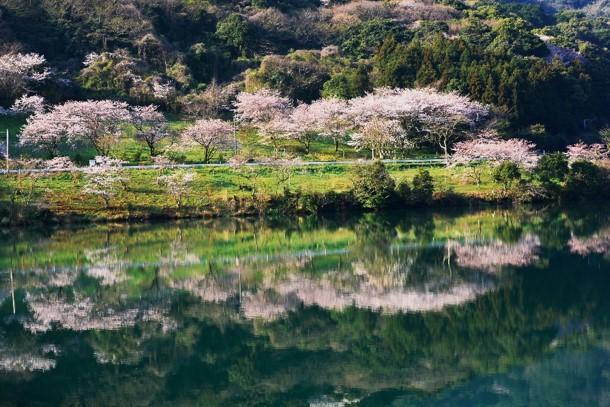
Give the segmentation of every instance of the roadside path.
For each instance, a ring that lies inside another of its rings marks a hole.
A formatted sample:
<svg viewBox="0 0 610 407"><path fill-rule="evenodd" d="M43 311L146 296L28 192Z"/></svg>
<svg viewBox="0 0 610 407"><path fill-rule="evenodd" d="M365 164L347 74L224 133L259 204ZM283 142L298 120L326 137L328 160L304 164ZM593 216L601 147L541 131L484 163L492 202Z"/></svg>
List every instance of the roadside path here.
<svg viewBox="0 0 610 407"><path fill-rule="evenodd" d="M145 165L123 166L122 169L129 170L146 170L166 168L174 169L230 167L235 165L228 163L215 163L213 164L182 164L160 165ZM370 162L370 160L341 160L339 161L297 161L293 163L288 162L288 165L296 167L318 166L331 165L352 165ZM421 166L444 165L445 159L400 159L398 160L381 160L386 164L403 164L413 166ZM77 167L71 170L61 169L28 169L0 170L0 174L13 174L25 172L30 173L39 173L70 172L77 171L84 172L92 167ZM273 162L251 162L242 164L245 166L258 167L273 166Z"/></svg>

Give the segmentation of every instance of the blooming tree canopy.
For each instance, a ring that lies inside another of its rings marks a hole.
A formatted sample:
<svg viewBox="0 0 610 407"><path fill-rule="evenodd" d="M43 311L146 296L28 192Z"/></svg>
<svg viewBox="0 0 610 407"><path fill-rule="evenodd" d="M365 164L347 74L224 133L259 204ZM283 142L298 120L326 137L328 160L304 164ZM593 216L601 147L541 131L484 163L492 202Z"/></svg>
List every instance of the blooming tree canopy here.
<svg viewBox="0 0 610 407"><path fill-rule="evenodd" d="M110 147L118 136L122 124L129 121L132 117L126 103L107 100L95 101L90 100L80 102L74 101L53 107L48 113L35 114L29 118L22 132L20 144L30 144L36 146L42 146L51 152L55 153L60 142L65 141L71 144L79 142L86 142L93 146L100 155L108 155Z"/></svg>
<svg viewBox="0 0 610 407"><path fill-rule="evenodd" d="M267 89L263 89L253 93L249 93L243 92L237 95L235 103L235 116L238 121L251 124L257 126L268 123L275 119L285 116L292 110L292 105L289 99L280 95L279 92Z"/></svg>
<svg viewBox="0 0 610 407"><path fill-rule="evenodd" d="M580 142L575 144L574 144L567 147L567 156L569 162L582 161L600 161L608 158L608 151L606 147L602 144L594 144L588 145Z"/></svg>
<svg viewBox="0 0 610 407"><path fill-rule="evenodd" d="M315 130L321 135L331 138L335 144L335 152L338 151L340 141L344 139L348 131L353 127L348 115L348 104L343 100L335 98L321 99L312 102L309 107L310 115L314 118Z"/></svg>
<svg viewBox="0 0 610 407"><path fill-rule="evenodd" d="M191 191L191 187L196 177L195 171L176 171L169 175L162 175L157 178L158 183L165 186L168 192L174 199L178 208L181 209L183 205L184 197Z"/></svg>
<svg viewBox="0 0 610 407"><path fill-rule="evenodd" d="M430 88L416 89L396 89L380 88L364 96L352 99L349 104L349 115L357 127L362 127L373 118L398 121L407 133L416 133L427 136L427 138L442 149L446 156L452 143L460 137L460 130L464 127L473 128L484 120L489 115L489 109L485 106L466 97L453 93L442 93Z"/></svg>
<svg viewBox="0 0 610 407"><path fill-rule="evenodd" d="M44 97L34 95L32 96L23 95L15 101L10 110L14 113L21 114L32 114L43 113L45 109Z"/></svg>
<svg viewBox="0 0 610 407"><path fill-rule="evenodd" d="M31 84L45 80L50 74L48 70L44 68L46 61L45 57L39 54L33 53L24 54L20 53L8 53L0 56L0 92L3 92L7 97L12 98L19 96L28 90Z"/></svg>
<svg viewBox="0 0 610 407"><path fill-rule="evenodd" d="M534 144L522 139L511 139L505 140L494 138L481 138L479 139L469 140L456 143L453 150L454 152L451 158L451 164L468 164L479 161L487 161L493 164L498 164L505 161L511 161L526 168L531 168L535 166L539 157L535 150Z"/></svg>
<svg viewBox="0 0 610 407"><path fill-rule="evenodd" d="M382 159L387 157L396 147L402 143L401 140L405 134L405 131L398 120L379 118L373 118L361 127L358 132L353 134L349 144L353 146L358 150L365 149L371 150L371 155L373 159L378 158Z"/></svg>
<svg viewBox="0 0 610 407"><path fill-rule="evenodd" d="M229 149L236 146L236 141L232 138L233 128L230 123L217 119L203 119L197 121L183 132L183 136L189 141L202 146L204 150L204 163L208 163L216 151L220 149Z"/></svg>
<svg viewBox="0 0 610 407"><path fill-rule="evenodd" d="M147 146L149 148L151 157L156 155L159 142L168 136L168 123L163 114L159 112L157 106L151 105L146 106L140 106L134 107L131 111L131 123L134 127L135 131L134 135L136 139L144 142Z"/></svg>

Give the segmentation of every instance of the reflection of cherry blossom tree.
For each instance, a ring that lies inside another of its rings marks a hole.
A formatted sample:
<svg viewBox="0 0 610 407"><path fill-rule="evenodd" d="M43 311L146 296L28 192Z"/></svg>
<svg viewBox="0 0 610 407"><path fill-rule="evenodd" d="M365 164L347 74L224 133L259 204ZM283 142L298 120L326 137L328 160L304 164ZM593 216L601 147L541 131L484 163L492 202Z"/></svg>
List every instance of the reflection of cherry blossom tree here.
<svg viewBox="0 0 610 407"><path fill-rule="evenodd" d="M610 252L610 229L603 229L587 237L580 237L572 235L568 243L571 252L584 256L593 253L604 254Z"/></svg>
<svg viewBox="0 0 610 407"><path fill-rule="evenodd" d="M498 270L504 266L513 266L517 267L529 265L538 259L538 251L540 247L540 239L534 235L529 234L524 236L516 243L507 243L497 240L484 244L473 244L467 243L451 242L449 248L457 257L456 261L459 266L484 270L493 272Z"/></svg>

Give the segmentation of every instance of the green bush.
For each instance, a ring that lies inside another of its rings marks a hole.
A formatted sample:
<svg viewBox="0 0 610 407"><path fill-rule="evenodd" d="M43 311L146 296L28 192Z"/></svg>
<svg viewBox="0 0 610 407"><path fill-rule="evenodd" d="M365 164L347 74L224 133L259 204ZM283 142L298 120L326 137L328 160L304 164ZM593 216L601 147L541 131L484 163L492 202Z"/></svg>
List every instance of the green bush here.
<svg viewBox="0 0 610 407"><path fill-rule="evenodd" d="M565 190L568 195L572 197L599 197L608 196L610 192L610 181L607 173L603 169L592 163L587 161L577 161L572 164L567 178Z"/></svg>
<svg viewBox="0 0 610 407"><path fill-rule="evenodd" d="M395 183L389 174L384 164L380 161L376 161L370 165L363 165L356 168L353 189L353 193L356 200L363 208L376 210L386 207L390 204L394 196Z"/></svg>
<svg viewBox="0 0 610 407"><path fill-rule="evenodd" d="M496 182L502 185L505 191L511 188L514 182L521 179L521 172L517 164L511 161L504 161L498 166L493 170L493 177Z"/></svg>
<svg viewBox="0 0 610 407"><path fill-rule="evenodd" d="M541 157L533 171L535 178L540 181L544 185L555 185L564 182L568 174L569 170L568 161L564 154L560 152L547 154Z"/></svg>
<svg viewBox="0 0 610 407"><path fill-rule="evenodd" d="M398 199L402 202L410 202L411 198L411 189L409 185L406 180L402 180L396 187L396 195Z"/></svg>
<svg viewBox="0 0 610 407"><path fill-rule="evenodd" d="M431 202L434 190L434 185L432 177L428 170L420 169L413 179L412 186L411 197L411 201L416 204L420 204L427 203Z"/></svg>

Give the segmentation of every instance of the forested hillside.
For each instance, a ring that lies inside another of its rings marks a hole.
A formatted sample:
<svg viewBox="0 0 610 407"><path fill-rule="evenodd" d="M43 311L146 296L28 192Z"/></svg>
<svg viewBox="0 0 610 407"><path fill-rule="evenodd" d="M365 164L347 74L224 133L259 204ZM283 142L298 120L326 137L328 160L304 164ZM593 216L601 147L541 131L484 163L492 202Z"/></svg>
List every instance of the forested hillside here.
<svg viewBox="0 0 610 407"><path fill-rule="evenodd" d="M22 93L41 94L50 104L76 99L121 99L133 104L156 104L166 111L186 116L227 118L235 96L240 90L275 89L294 101L310 102L323 97L353 98L379 87L432 87L442 91L454 91L493 107L497 128L504 135L531 139L543 148L558 148L582 138L594 141L597 130L606 126L610 113L610 30L605 5L581 0L543 3L443 0L362 1L274 0L0 0L0 54L36 52L46 57L49 75L17 93L12 85L0 84L0 106L9 107Z"/></svg>

